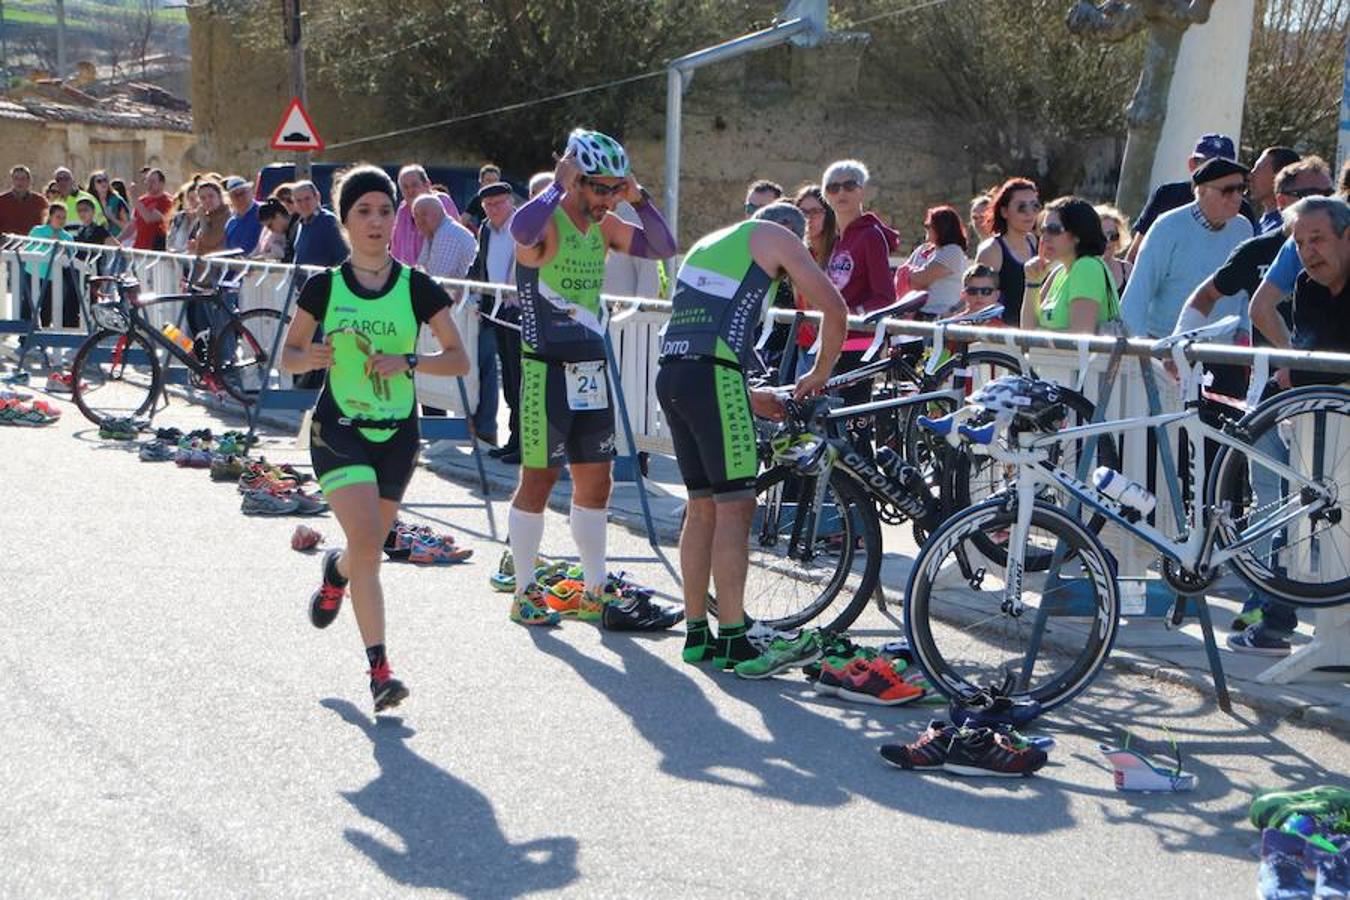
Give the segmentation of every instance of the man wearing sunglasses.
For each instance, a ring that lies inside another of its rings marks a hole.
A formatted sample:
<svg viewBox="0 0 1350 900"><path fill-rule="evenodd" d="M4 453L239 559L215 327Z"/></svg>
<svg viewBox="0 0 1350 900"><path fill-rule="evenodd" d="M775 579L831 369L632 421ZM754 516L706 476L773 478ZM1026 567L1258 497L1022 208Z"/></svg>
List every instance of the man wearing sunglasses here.
<svg viewBox="0 0 1350 900"><path fill-rule="evenodd" d="M516 591L509 617L524 625L554 625L559 618L532 577L543 533L545 505L565 463L573 481L570 524L584 573L584 590L573 594L566 611L615 629L670 628L679 618L661 615L650 602L623 597L607 576L605 557L612 460L615 453L615 425L607 367L601 294L607 251L662 260L677 253L676 242L659 211L631 173L627 154L616 140L599 132L575 129L556 168L553 183L516 212L510 227L516 243L516 280L521 306L522 383L521 388L521 476L508 517L510 544L516 568ZM621 200L633 205L640 224L631 225L612 213Z"/></svg>
<svg viewBox="0 0 1350 900"><path fill-rule="evenodd" d="M1214 158L1197 167L1192 176L1194 201L1159 217L1145 238L1121 302L1122 317L1131 336L1158 338L1172 334L1181 310L1197 284L1202 284L1227 258L1238 244L1252 236L1252 224L1240 215L1249 169L1226 158ZM1235 302L1232 312L1242 313Z"/></svg>
<svg viewBox="0 0 1350 900"><path fill-rule="evenodd" d="M1239 244L1222 265L1191 294L1178 317L1175 333L1202 326L1210 317L1218 301L1231 296L1244 305L1258 297L1258 288L1287 239L1281 229L1254 237ZM1331 173L1326 163L1319 157L1312 156L1280 169L1273 181L1276 207L1281 212L1303 197L1330 194L1332 189ZM1283 295L1273 296L1258 307L1276 309L1288 327L1292 325L1288 306ZM1225 391L1216 382L1216 389L1233 396L1243 397L1246 393L1246 372L1243 366L1242 382ZM1258 328L1252 335L1254 345L1265 346L1269 343Z"/></svg>
<svg viewBox="0 0 1350 900"><path fill-rule="evenodd" d="M1192 182L1188 180L1160 184L1153 192L1145 206L1136 218L1132 243L1126 255L1127 261L1134 263L1141 250L1143 238L1157 219L1165 213L1190 203L1193 199ZM1198 140L1192 154L1186 161L1187 171L1192 174L1211 159L1223 159L1233 162L1237 161L1236 147L1232 138L1224 134L1206 133ZM1258 216L1244 197L1241 208L1242 213L1254 227Z"/></svg>
<svg viewBox="0 0 1350 900"><path fill-rule="evenodd" d="M761 179L755 181L748 187L744 207L744 213L747 218L753 217L757 211L781 199L783 195L783 188L778 184L769 180Z"/></svg>

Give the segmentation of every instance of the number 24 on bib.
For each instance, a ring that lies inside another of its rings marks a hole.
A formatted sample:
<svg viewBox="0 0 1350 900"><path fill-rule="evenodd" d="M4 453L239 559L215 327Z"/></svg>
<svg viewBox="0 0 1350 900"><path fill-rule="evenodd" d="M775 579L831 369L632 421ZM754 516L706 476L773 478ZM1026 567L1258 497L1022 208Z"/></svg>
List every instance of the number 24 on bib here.
<svg viewBox="0 0 1350 900"><path fill-rule="evenodd" d="M608 407L608 394L603 359L598 361L566 364L565 370L567 399L569 408L574 411L604 410Z"/></svg>

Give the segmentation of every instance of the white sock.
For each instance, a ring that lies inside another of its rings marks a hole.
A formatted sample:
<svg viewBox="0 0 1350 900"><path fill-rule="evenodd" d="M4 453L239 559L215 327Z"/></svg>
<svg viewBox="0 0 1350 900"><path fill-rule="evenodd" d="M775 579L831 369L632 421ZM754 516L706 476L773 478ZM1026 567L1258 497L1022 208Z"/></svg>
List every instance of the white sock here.
<svg viewBox="0 0 1350 900"><path fill-rule="evenodd" d="M571 531L580 557L587 590L597 594L603 587L606 577L606 565L607 509L591 509L574 505L570 509Z"/></svg>
<svg viewBox="0 0 1350 900"><path fill-rule="evenodd" d="M545 525L544 514L525 511L512 505L509 510L508 517L509 542L516 574L516 595L522 594L533 579L535 562L538 557Z"/></svg>

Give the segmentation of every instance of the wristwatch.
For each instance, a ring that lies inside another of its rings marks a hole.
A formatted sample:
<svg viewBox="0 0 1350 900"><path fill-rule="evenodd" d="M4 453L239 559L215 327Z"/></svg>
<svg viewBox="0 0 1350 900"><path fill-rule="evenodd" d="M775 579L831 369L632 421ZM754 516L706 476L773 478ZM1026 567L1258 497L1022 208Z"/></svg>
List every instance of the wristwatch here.
<svg viewBox="0 0 1350 900"><path fill-rule="evenodd" d="M410 372L417 368L419 361L419 357L416 353L405 354L405 361L407 364Z"/></svg>

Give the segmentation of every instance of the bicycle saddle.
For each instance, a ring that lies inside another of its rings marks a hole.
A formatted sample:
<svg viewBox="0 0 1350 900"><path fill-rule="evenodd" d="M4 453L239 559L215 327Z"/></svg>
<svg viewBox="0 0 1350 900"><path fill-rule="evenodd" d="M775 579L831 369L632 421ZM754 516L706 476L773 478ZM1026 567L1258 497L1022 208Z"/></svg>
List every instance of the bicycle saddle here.
<svg viewBox="0 0 1350 900"><path fill-rule="evenodd" d="M1154 353L1165 351L1178 344L1204 341L1218 338L1236 329L1240 322L1240 318L1235 315L1229 315L1215 322L1207 324L1198 328L1178 333L1159 339L1152 344L1152 349Z"/></svg>
<svg viewBox="0 0 1350 900"><path fill-rule="evenodd" d="M864 323L873 325L885 318L911 315L919 311L927 300L927 292L909 292L904 298L879 309L867 312L864 317Z"/></svg>
<svg viewBox="0 0 1350 900"><path fill-rule="evenodd" d="M996 304L972 314L957 316L938 320L938 324L955 325L975 325L994 320L1001 320L1004 309L1003 304Z"/></svg>

